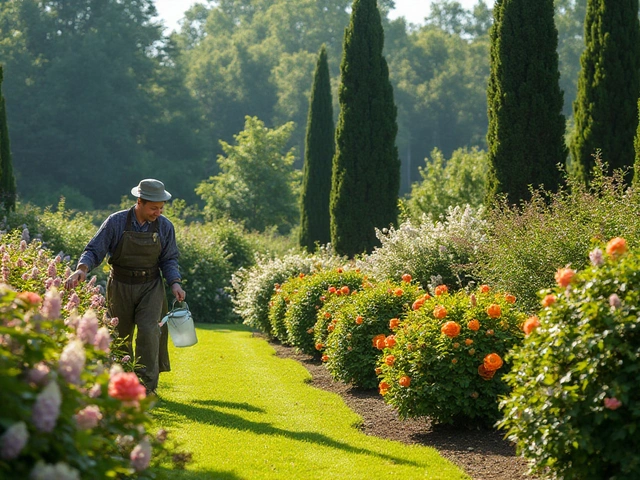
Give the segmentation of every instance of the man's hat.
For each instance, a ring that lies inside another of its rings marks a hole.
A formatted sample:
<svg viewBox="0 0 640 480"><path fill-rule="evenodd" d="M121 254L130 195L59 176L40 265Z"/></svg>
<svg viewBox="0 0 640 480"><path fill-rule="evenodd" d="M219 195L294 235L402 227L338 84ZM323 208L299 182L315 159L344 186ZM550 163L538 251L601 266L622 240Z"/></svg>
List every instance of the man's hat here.
<svg viewBox="0 0 640 480"><path fill-rule="evenodd" d="M154 179L143 179L136 187L132 188L131 193L134 196L152 202L164 202L169 200L172 195L165 190L165 186L161 181Z"/></svg>

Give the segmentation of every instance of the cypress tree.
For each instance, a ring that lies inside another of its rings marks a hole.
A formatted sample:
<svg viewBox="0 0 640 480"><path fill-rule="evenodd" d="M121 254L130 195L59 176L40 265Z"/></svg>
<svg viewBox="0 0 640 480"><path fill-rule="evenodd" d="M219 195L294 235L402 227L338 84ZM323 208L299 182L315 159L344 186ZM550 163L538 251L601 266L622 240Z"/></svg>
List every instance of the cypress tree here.
<svg viewBox="0 0 640 480"><path fill-rule="evenodd" d="M400 162L395 141L397 130L396 117L397 113L387 63L382 54L384 38L380 15L375 0L354 0L349 24L345 32L339 92L340 111L336 133L336 153L333 160L332 184L330 200L331 224L331 240L337 252L350 257L366 252L371 252L377 243L375 228L385 228L397 222L398 212L398 193L400 182Z"/></svg>
<svg viewBox="0 0 640 480"><path fill-rule="evenodd" d="M497 0L494 9L494 23L490 32L490 76L487 93L489 125L487 137L489 166L487 202L491 202L497 194L506 194L508 201L513 204L530 198L530 186L537 188L542 186L547 190L556 191L561 181L561 174L556 165L566 161L568 151L564 139L566 124L563 112L563 93L558 85L560 77L557 52L558 34L554 21L554 9L553 0Z"/></svg>
<svg viewBox="0 0 640 480"><path fill-rule="evenodd" d="M638 0L588 0L585 24L585 49L581 57L581 69L578 81L578 91L574 106L575 131L571 143L571 153L576 173L586 181L590 179L595 161L594 154L599 149L602 153L602 157L612 170L632 166L634 161L634 138L638 124L638 100L640 93L640 24L638 20Z"/></svg>
<svg viewBox="0 0 640 480"><path fill-rule="evenodd" d="M8 129L5 100L2 94L3 69L0 64L0 200L3 206L6 211L14 211L16 199L16 184L13 170Z"/></svg>
<svg viewBox="0 0 640 480"><path fill-rule="evenodd" d="M335 151L333 112L331 89L326 47L322 45L319 53L311 92L306 131L302 191L301 196L300 245L310 252L314 251L317 244L325 244L330 242L330 216L329 207L331 184L332 161Z"/></svg>

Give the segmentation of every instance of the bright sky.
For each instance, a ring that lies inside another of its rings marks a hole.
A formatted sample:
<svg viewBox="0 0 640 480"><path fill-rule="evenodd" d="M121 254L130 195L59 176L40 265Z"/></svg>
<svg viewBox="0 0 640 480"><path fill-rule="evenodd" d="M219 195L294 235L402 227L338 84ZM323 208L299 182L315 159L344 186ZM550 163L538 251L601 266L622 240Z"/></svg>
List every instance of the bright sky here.
<svg viewBox="0 0 640 480"><path fill-rule="evenodd" d="M156 9L170 31L178 28L178 21L182 18L183 14L192 4L197 3L197 0L156 0ZM428 13L431 0L395 0L396 8L389 14L392 19L402 16L406 18L409 23L422 23ZM477 0L458 0L465 9L471 9L477 2Z"/></svg>

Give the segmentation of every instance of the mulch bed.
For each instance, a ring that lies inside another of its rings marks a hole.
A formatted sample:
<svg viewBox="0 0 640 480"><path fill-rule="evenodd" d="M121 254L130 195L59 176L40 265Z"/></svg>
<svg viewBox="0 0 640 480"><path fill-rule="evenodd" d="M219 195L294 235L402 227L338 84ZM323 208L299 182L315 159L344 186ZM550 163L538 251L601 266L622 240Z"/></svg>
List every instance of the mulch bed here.
<svg viewBox="0 0 640 480"><path fill-rule="evenodd" d="M527 465L524 459L516 455L515 448L512 443L504 439L502 433L492 429L471 429L440 425L431 425L428 419L400 419L395 409L385 403L376 390L364 390L333 380L328 371L317 358L301 353L294 348L285 346L275 341L270 341L278 356L293 359L305 366L312 376L312 385L321 389L339 394L350 408L363 418L362 429L364 433L409 444L418 444L435 448L444 457L456 464L475 480L505 480L534 479L527 473Z"/></svg>

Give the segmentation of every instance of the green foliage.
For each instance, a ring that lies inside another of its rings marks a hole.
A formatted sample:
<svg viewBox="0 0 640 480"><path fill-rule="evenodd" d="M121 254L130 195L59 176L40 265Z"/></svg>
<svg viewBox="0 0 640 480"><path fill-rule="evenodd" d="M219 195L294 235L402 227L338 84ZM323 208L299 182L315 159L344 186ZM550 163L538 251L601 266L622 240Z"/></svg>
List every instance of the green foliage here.
<svg viewBox="0 0 640 480"><path fill-rule="evenodd" d="M16 200L16 183L13 168L7 119L6 104L2 91L3 73L2 65L0 65L0 200L5 211L11 211L15 210Z"/></svg>
<svg viewBox="0 0 640 480"><path fill-rule="evenodd" d="M284 314L286 306L283 302L283 296L276 296L273 300L274 307L270 310L269 306L276 288L280 288L289 279L302 273L307 275L315 271L336 268L344 263L346 259L336 256L332 251L322 248L313 255L293 252L272 258L264 255L258 255L254 266L242 268L233 273L231 281L234 293L233 297L234 311L241 316L245 324L270 336L274 336L281 341L286 341L286 330L284 326ZM281 322L283 328L273 329L269 315L273 315L273 322Z"/></svg>
<svg viewBox="0 0 640 480"><path fill-rule="evenodd" d="M374 388L377 384L375 368L381 350L372 341L379 335L388 338L396 329L389 324L392 319L397 319L409 311L412 304L422 291L416 284L385 281L374 285L365 283L365 288L360 291L333 316L335 329L327 338L324 350L326 365L333 378L340 381L364 388Z"/></svg>
<svg viewBox="0 0 640 480"><path fill-rule="evenodd" d="M425 288L434 282L447 284L458 289L474 279L473 269L476 258L476 251L485 240L487 222L483 219L484 207L474 210L470 206L450 208L442 221L434 221L430 216L423 216L420 223L415 225L409 220L402 223L398 229L391 228L387 231L376 231L382 245L369 255L358 260L358 266L366 273L379 280L398 280L403 274L408 273Z"/></svg>
<svg viewBox="0 0 640 480"><path fill-rule="evenodd" d="M231 145L221 140L222 147L226 155L217 157L221 173L202 182L197 186L196 193L206 202L205 213L212 219L228 217L235 221L242 222L248 230L262 231L274 225L282 232L288 232L298 219L297 196L299 172L293 169L294 155L293 149L283 154L294 124L288 123L276 129L269 129L258 118L246 116L245 129L234 137L237 145Z"/></svg>
<svg viewBox="0 0 640 480"><path fill-rule="evenodd" d="M14 164L21 199L43 206L54 204L61 195L67 197L69 207L87 209L115 204L124 186L130 188L142 178L155 177L159 171L175 180L167 187L176 196L197 200L193 190L197 181L205 177L203 160L209 141L199 133L200 102L190 97L184 86L184 73L177 67L175 46L163 39L161 25L152 18L156 12L153 0L131 0L113 1L10 0L0 2L0 25L3 33L0 54L7 74L3 87L10 119L12 150L21 160Z"/></svg>
<svg viewBox="0 0 640 480"><path fill-rule="evenodd" d="M329 207L331 184L332 161L335 149L332 96L326 49L323 44L318 57L311 95L307 123L301 199L300 236L299 241L301 246L311 252L315 251L318 244L322 245L330 242L330 218Z"/></svg>
<svg viewBox="0 0 640 480"><path fill-rule="evenodd" d="M77 476L64 478L155 478L153 473L144 469L134 470L130 457L132 450L147 443L153 464L167 461L172 447L164 440L165 432L158 438L150 432L151 423L148 411L154 402L149 397L127 402L113 397L109 386L113 375L124 370L113 362L120 357L117 341L113 341L115 324L106 321L103 297L92 281L83 284L71 292L57 291L62 281L70 272L69 266L43 248L39 241L26 242L17 230L4 236L1 244L3 285L0 289L0 368L0 444L3 460L0 464L0 477L5 478L39 478L36 472L55 463L59 476L64 469ZM94 424L84 424L78 417L86 409L95 409L99 417ZM91 318L98 334L85 327ZM23 435L14 436L19 426L24 426ZM102 335L107 343L97 340Z"/></svg>
<svg viewBox="0 0 640 480"><path fill-rule="evenodd" d="M609 163L611 171L633 166L634 160L633 140L638 126L638 98L640 94L640 23L638 19L638 1L610 2L603 0L588 0L584 27L586 47L582 55L577 97L573 105L575 130L571 143L572 160L578 175L588 181L591 177L596 150L600 150L603 156Z"/></svg>
<svg viewBox="0 0 640 480"><path fill-rule="evenodd" d="M609 242L606 255L597 247L589 255L592 263L575 275L566 288L559 286L540 293L555 296L555 303L551 303L539 313L539 325L510 356L514 368L505 378L513 390L501 404L504 416L500 425L517 445L518 451L528 459L533 471L553 478L576 479L631 479L640 477L640 459L630 453L640 449L638 430L640 424L639 393L636 380L640 364L637 352L640 347L638 315L640 280L640 255L637 248L624 255L619 247L625 242L618 238ZM615 241L618 249L610 250Z"/></svg>
<svg viewBox="0 0 640 480"><path fill-rule="evenodd" d="M486 241L478 246L476 275L485 282L516 295L527 309L534 311L539 307L536 295L539 290L553 285L554 272L560 267L570 265L574 268L582 268L586 262L583 252L589 247L591 240L623 236L634 244L640 239L639 199L636 191L626 189L620 171L609 177L604 175L606 167L602 165L594 173L594 178L588 188L580 181L570 181L569 191L562 190L554 194L539 191L520 209L503 204L489 213L487 220L489 226Z"/></svg>
<svg viewBox="0 0 640 480"><path fill-rule="evenodd" d="M278 284L274 285L274 293L269 304L268 316L270 325L269 333L274 337L284 344L291 345L285 320L287 312L291 303L291 296L298 292L303 282L304 274L299 274L298 276L292 277L285 281L283 285Z"/></svg>
<svg viewBox="0 0 640 480"><path fill-rule="evenodd" d="M516 204L530 197L530 186L537 188L541 186L555 192L562 180L556 164L564 164L568 153L564 142L565 119L562 113L563 95L559 87L558 52L558 33L554 23L554 0L537 1L533 4L524 0L499 0L494 9L494 23L491 29L491 70L487 93L489 124L487 136L489 166L487 204L491 203L499 193L506 195L509 202Z"/></svg>
<svg viewBox="0 0 640 480"><path fill-rule="evenodd" d="M485 284L471 294L461 290L454 294L442 293L415 305L413 311L405 317L395 334L395 345L386 347L379 363L381 374L379 387L386 402L396 407L401 417L428 417L438 423L482 424L490 425L499 417L498 397L509 391L501 376L510 369L508 363L488 372L480 367L488 366L486 357L496 353L502 360L507 353L522 337L521 326L526 316L513 305L515 298L490 290ZM409 384L401 384L401 377L408 377Z"/></svg>
<svg viewBox="0 0 640 480"><path fill-rule="evenodd" d="M419 221L424 213L437 219L445 215L450 207L469 205L475 208L482 206L486 193L486 182L488 167L486 153L475 147L471 149L465 148L454 151L450 159L446 160L440 150L434 149L431 155L431 160L427 159L425 168L420 168L421 181L412 185L410 195L404 203L404 214L414 221Z"/></svg>
<svg viewBox="0 0 640 480"><path fill-rule="evenodd" d="M325 270L303 278L292 287L283 285L283 293L288 306L284 315L284 322L287 334L287 342L308 354L313 354L317 351L314 339L314 327L316 323L318 310L322 307L323 302L321 298L328 295L332 291L340 291L342 295L351 295L362 288L363 275L357 271L345 269L341 267L331 270Z"/></svg>
<svg viewBox="0 0 640 480"><path fill-rule="evenodd" d="M395 143L397 130L396 118L397 110L395 104L386 61L382 54L384 37L380 16L375 0L354 0L350 23L345 33L339 92L340 113L336 133L336 153L333 160L332 184L330 198L331 230L331 241L337 252L350 257L367 252L371 252L376 244L375 228L386 228L397 223L398 213L398 193L400 181L400 163Z"/></svg>

